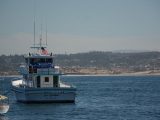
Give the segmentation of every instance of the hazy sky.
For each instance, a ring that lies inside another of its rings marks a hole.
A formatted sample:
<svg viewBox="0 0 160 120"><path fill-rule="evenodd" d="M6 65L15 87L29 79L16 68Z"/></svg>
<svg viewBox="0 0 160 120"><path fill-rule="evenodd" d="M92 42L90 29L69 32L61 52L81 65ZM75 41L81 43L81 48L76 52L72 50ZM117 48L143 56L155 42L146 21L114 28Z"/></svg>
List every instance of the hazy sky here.
<svg viewBox="0 0 160 120"><path fill-rule="evenodd" d="M160 50L160 0L34 0L13 0L0 0L0 54L22 54L28 52L28 48L33 44L33 30L34 12L35 10L36 22L36 40L38 43L41 30L41 23L42 25L42 35L45 42L46 22L48 29L48 48L52 51L56 53L72 53L92 51L130 50Z"/></svg>

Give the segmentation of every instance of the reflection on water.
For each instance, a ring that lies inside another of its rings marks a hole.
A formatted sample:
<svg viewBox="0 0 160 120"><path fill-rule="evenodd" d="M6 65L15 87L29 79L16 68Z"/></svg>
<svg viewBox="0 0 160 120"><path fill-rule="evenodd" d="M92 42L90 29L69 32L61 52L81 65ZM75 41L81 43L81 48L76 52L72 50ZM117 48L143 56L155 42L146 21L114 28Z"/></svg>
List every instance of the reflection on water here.
<svg viewBox="0 0 160 120"><path fill-rule="evenodd" d="M0 120L9 120L7 116L3 115L0 114Z"/></svg>

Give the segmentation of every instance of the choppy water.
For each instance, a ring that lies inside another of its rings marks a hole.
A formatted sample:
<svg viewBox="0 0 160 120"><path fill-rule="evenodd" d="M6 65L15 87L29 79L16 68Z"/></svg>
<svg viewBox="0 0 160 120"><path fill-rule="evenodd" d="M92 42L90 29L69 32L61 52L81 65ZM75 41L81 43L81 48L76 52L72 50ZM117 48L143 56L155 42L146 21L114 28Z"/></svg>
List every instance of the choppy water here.
<svg viewBox="0 0 160 120"><path fill-rule="evenodd" d="M72 104L63 103L41 104L25 104L16 102L13 93L10 93L10 109L8 113L3 116L0 116L0 120L159 120L160 118L160 76L146 76L134 77L136 76L131 77L125 76L126 77L120 76L121 77L115 76L111 77L105 76L63 76L64 81L72 84L77 86L77 93L76 102ZM5 78L5 88L8 89L10 88L10 80L14 78Z"/></svg>

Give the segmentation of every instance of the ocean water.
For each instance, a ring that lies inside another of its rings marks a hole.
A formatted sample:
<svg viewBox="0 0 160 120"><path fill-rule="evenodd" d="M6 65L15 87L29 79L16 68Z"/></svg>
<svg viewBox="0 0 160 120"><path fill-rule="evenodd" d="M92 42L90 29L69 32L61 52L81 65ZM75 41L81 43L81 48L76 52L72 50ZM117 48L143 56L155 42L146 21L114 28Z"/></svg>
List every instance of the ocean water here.
<svg viewBox="0 0 160 120"><path fill-rule="evenodd" d="M65 82L73 84L77 87L77 94L75 103L61 103L39 104L29 104L17 103L13 93L9 91L10 103L10 109L7 114L0 116L0 120L160 120L160 76L137 76L139 77L133 76L66 76L62 77ZM5 89L10 91L10 80L16 77L6 77L4 83Z"/></svg>

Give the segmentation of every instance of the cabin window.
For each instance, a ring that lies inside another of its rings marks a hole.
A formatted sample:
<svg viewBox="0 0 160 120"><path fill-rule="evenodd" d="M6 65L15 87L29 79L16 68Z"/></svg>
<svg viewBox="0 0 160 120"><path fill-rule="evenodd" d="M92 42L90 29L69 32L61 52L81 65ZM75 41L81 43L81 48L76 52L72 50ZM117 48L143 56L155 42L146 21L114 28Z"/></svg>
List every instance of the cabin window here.
<svg viewBox="0 0 160 120"><path fill-rule="evenodd" d="M41 61L39 60L41 59L35 58L31 58L30 60L30 64L34 64L33 65Z"/></svg>
<svg viewBox="0 0 160 120"><path fill-rule="evenodd" d="M47 58L49 59L46 59L47 64L48 63L52 63L53 62L52 58Z"/></svg>
<svg viewBox="0 0 160 120"><path fill-rule="evenodd" d="M37 88L41 87L40 82L41 84L40 77L40 76L37 76Z"/></svg>
<svg viewBox="0 0 160 120"><path fill-rule="evenodd" d="M45 82L49 82L49 77L45 77Z"/></svg>
<svg viewBox="0 0 160 120"><path fill-rule="evenodd" d="M53 76L53 85L54 87L58 87L58 76Z"/></svg>
<svg viewBox="0 0 160 120"><path fill-rule="evenodd" d="M53 61L53 59L51 58L45 58L47 59L43 58L38 59L40 58L31 58L30 60L30 64L34 64L33 65L37 63L52 63ZM26 62L29 62L27 60L26 58Z"/></svg>
<svg viewBox="0 0 160 120"><path fill-rule="evenodd" d="M34 59L32 57L30 60L30 64L34 64Z"/></svg>
<svg viewBox="0 0 160 120"><path fill-rule="evenodd" d="M26 58L25 61L28 65L28 58Z"/></svg>
<svg viewBox="0 0 160 120"><path fill-rule="evenodd" d="M29 73L33 73L33 69L30 65L29 68Z"/></svg>
<svg viewBox="0 0 160 120"><path fill-rule="evenodd" d="M40 63L45 63L45 59L40 59Z"/></svg>

